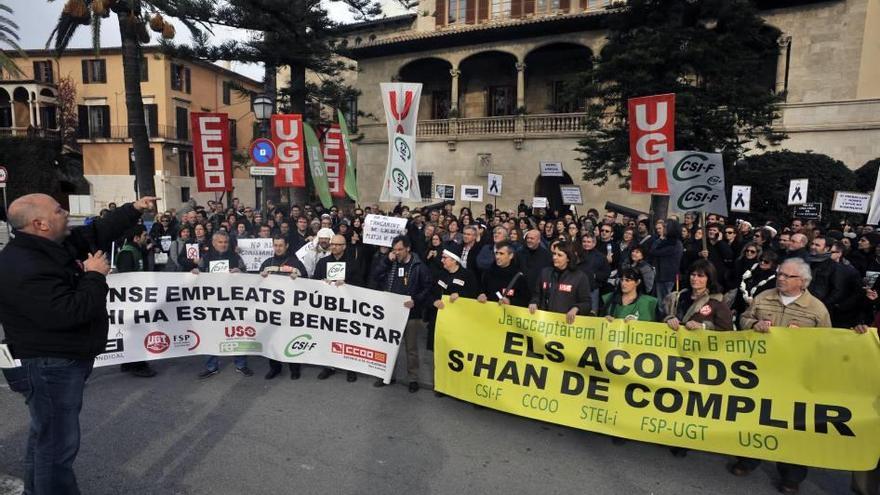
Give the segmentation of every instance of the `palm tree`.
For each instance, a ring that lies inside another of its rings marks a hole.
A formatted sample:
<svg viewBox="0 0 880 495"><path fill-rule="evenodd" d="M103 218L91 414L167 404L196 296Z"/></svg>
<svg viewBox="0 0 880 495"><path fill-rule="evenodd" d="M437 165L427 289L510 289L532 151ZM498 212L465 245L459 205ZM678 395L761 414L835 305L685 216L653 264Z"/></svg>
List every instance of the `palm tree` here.
<svg viewBox="0 0 880 495"><path fill-rule="evenodd" d="M24 51L18 46L19 37L17 33L19 26L3 13L14 14L13 9L4 3L0 2L0 43L9 47L20 54L21 56L25 56ZM0 67L11 75L22 76L23 74L15 62L4 51L0 50Z"/></svg>
<svg viewBox="0 0 880 495"><path fill-rule="evenodd" d="M67 0L53 32L46 44L47 48L53 43L59 57L67 47L76 29L81 25L91 25L94 46L97 51L100 47L100 34L101 20L109 17L111 12L116 14L121 37L124 82L128 120L128 130L133 146L137 192L138 196L155 196L154 172L155 167L150 149L148 131L145 121L140 81L142 53L140 44L150 42L150 35L147 26L147 14L154 14L149 21L150 28L160 33L164 39L174 38L174 29L171 24L163 21L162 14L177 18L191 30L194 36L201 35L199 25L206 27L203 23L190 21L188 17L191 13L205 19L213 8L211 0Z"/></svg>

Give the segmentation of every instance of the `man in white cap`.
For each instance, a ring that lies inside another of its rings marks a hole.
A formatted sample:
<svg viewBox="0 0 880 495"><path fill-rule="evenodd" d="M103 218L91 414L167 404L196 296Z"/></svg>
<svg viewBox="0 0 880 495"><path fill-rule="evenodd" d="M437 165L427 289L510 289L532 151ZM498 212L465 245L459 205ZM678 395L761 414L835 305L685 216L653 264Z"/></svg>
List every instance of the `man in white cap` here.
<svg viewBox="0 0 880 495"><path fill-rule="evenodd" d="M331 254L329 250L331 240L335 233L330 228L321 228L318 232L315 238L303 245L296 253L297 258L301 261L307 270L310 277L314 274L318 260Z"/></svg>

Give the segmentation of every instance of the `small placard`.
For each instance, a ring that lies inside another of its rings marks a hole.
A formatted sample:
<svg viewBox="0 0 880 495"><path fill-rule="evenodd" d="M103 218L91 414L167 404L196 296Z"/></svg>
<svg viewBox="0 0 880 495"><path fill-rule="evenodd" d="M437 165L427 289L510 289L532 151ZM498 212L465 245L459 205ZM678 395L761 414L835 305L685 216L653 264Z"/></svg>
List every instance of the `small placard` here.
<svg viewBox="0 0 880 495"><path fill-rule="evenodd" d="M199 244L194 243L192 244L186 244L186 255L188 260L194 260L199 258Z"/></svg>
<svg viewBox="0 0 880 495"><path fill-rule="evenodd" d="M871 198L871 194L867 193L862 193L847 191L835 191L832 204L832 211L866 214L869 210Z"/></svg>
<svg viewBox="0 0 880 495"><path fill-rule="evenodd" d="M583 205L582 192L580 186L572 185L560 185L560 187L562 202L565 205Z"/></svg>
<svg viewBox="0 0 880 495"><path fill-rule="evenodd" d="M539 167L540 171L540 175L546 177L563 177L564 175L563 167L561 162L547 161L541 161Z"/></svg>
<svg viewBox="0 0 880 495"><path fill-rule="evenodd" d="M209 272L214 273L224 273L229 272L230 268L228 260L218 260L209 262Z"/></svg>
<svg viewBox="0 0 880 495"><path fill-rule="evenodd" d="M345 281L346 269L346 262L329 262L327 265L326 279L332 281Z"/></svg>
<svg viewBox="0 0 880 495"><path fill-rule="evenodd" d="M548 199L545 197L534 197L532 203L532 207L535 208L547 208L548 206Z"/></svg>
<svg viewBox="0 0 880 495"><path fill-rule="evenodd" d="M481 202L483 199L483 186L479 185L461 185L461 201L474 201Z"/></svg>

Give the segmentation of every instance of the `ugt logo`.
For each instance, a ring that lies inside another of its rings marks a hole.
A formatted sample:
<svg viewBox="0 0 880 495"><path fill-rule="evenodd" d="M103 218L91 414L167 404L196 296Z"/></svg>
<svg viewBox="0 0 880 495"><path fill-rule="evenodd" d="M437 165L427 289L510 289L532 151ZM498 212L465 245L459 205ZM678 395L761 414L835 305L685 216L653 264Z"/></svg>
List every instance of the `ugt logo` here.
<svg viewBox="0 0 880 495"><path fill-rule="evenodd" d="M166 351L171 345L170 339L168 335L159 331L155 331L150 333L145 337L144 344L146 350L151 353L156 354L160 354Z"/></svg>
<svg viewBox="0 0 880 495"><path fill-rule="evenodd" d="M398 104L397 91L390 91L389 94L390 111L397 122L396 132L400 133L404 133L403 125L401 121L405 120L408 116L412 106L414 95L413 91L408 90L404 92L404 104L402 109L398 109Z"/></svg>

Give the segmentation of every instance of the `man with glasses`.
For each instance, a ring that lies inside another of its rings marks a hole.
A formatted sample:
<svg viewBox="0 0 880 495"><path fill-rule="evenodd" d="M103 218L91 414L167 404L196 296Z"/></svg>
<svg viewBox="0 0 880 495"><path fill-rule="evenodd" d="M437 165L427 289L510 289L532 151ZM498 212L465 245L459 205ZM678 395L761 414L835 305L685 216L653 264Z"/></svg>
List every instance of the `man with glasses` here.
<svg viewBox="0 0 880 495"><path fill-rule="evenodd" d="M741 251L743 245L741 240L737 235L736 228L732 225L724 225L723 239L730 247L732 252L734 256Z"/></svg>
<svg viewBox="0 0 880 495"><path fill-rule="evenodd" d="M615 267L619 266L619 256L620 254L619 243L616 239L615 225L604 223L600 226L599 237L596 243L596 247L597 251L602 253L605 258L607 264L611 267ZM608 278L597 281L601 284L598 286L592 285L593 288L597 288Z"/></svg>
<svg viewBox="0 0 880 495"><path fill-rule="evenodd" d="M847 249L841 241L835 241L831 246L829 254L834 267L834 275L832 284L833 290L825 304L831 316L832 323L835 328L852 328L860 322L859 314L864 292L862 285L862 278L858 270L843 256Z"/></svg>
<svg viewBox="0 0 880 495"><path fill-rule="evenodd" d="M703 258L706 259L713 264L717 272L719 281L725 291L729 290L733 283L730 279L730 275L734 257L733 251L727 241L723 239L721 234L722 226L717 223L708 223L706 232L707 238L707 247L698 254Z"/></svg>
<svg viewBox="0 0 880 495"><path fill-rule="evenodd" d="M330 255L322 258L317 261L312 278L316 280L323 280L337 285L348 284L359 287L365 287L364 278L359 264L351 257L346 249L347 245L345 237L341 235L335 235L330 240L329 249ZM317 377L320 380L324 380L335 374L336 370L331 367L324 367ZM339 273L340 269L345 272L341 280L330 280L327 274ZM357 380L357 374L353 371L347 371L347 382L353 382Z"/></svg>
<svg viewBox="0 0 880 495"><path fill-rule="evenodd" d="M776 290L767 290L757 295L750 306L742 315L741 322L743 329L751 329L764 333L769 332L771 327L787 327L791 328L808 327L832 328L832 321L824 304L807 290L812 280L812 276L809 265L800 258L791 258L784 261L776 272ZM782 493L797 493L800 483L807 477L807 467L778 462L776 466L782 479L778 488ZM743 476L751 472L760 464L760 459L740 458L730 469L734 475ZM865 330L862 325L854 330L862 334Z"/></svg>

